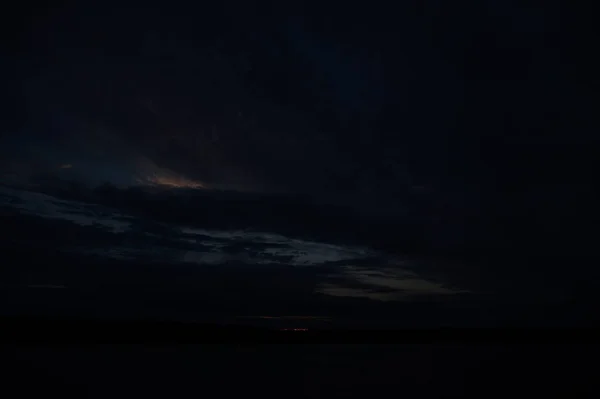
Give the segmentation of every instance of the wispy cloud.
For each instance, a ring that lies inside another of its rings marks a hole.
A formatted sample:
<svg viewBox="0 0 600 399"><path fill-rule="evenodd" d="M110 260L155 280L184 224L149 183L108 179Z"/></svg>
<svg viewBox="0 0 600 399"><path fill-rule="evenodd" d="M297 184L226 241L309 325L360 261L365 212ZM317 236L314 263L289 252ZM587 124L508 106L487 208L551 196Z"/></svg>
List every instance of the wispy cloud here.
<svg viewBox="0 0 600 399"><path fill-rule="evenodd" d="M401 300L409 297L420 296L433 296L463 293L467 291L455 289L419 276L415 272L400 268L383 266L375 268L375 266L367 268L348 265L343 267L331 277L336 282L327 282L319 285L317 292L332 296L366 298L383 301Z"/></svg>
<svg viewBox="0 0 600 399"><path fill-rule="evenodd" d="M31 284L26 286L28 287L26 288L39 289L63 289L68 288L64 285L44 284Z"/></svg>

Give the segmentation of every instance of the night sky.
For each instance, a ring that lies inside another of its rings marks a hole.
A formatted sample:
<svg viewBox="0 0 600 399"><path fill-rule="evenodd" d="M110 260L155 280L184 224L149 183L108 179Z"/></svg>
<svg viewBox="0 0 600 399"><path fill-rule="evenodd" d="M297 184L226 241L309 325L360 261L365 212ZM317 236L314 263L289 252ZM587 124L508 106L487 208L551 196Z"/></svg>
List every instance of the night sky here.
<svg viewBox="0 0 600 399"><path fill-rule="evenodd" d="M385 225L386 231L358 228L369 246L377 240L388 249L484 256L570 257L593 253L597 211L591 198L597 165L597 119L593 100L596 86L589 46L591 32L583 18L576 22L567 11L552 2L491 0L456 3L440 1L402 2L387 6L373 4L337 5L290 2L259 3L230 0L195 4L173 1L136 7L112 1L61 2L59 7L26 7L4 16L9 37L3 66L8 98L0 139L0 173L5 184L49 186L59 181L75 182L92 190L103 185L122 190L135 186L164 187L185 198L177 188L196 188L209 193L231 192L260 198L283 195L317 206L331 206L364 226ZM474 267L478 274L497 266L479 266ZM576 270L590 271L580 260ZM163 214L175 219L176 208Z"/></svg>

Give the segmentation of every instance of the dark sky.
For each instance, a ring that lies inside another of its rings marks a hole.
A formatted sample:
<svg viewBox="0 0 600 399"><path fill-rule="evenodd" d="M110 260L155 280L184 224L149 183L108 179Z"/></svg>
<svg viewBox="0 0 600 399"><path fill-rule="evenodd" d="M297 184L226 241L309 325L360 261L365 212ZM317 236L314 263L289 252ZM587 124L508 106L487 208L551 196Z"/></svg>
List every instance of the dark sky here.
<svg viewBox="0 0 600 399"><path fill-rule="evenodd" d="M546 2L485 0L457 4L441 1L407 2L391 5L310 5L286 2L268 5L239 1L186 5L182 2L147 3L141 8L114 2L64 2L57 8L26 8L9 23L8 84L12 107L2 132L2 172L23 179L42 173L66 173L90 183L132 184L149 176L171 182L197 182L208 187L246 191L303 193L320 200L351 205L356 211L398 217L407 211L427 214L429 219L442 220L439 231L473 229L473 235L507 236L523 241L532 232L549 235L591 219L584 205L594 177L596 137L592 110L594 82L582 76L591 70L583 38L589 39L583 22L572 32L573 21L562 8Z"/></svg>

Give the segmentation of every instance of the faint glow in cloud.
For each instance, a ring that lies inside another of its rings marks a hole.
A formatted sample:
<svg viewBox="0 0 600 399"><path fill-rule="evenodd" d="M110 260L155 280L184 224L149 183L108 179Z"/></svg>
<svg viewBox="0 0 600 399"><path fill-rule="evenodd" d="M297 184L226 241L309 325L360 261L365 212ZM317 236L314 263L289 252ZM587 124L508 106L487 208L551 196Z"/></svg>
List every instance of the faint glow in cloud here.
<svg viewBox="0 0 600 399"><path fill-rule="evenodd" d="M465 293L466 291L450 288L439 283L427 280L410 271L393 268L381 268L376 270L353 266L345 266L340 273L333 276L343 281L335 283L323 283L318 287L317 292L327 295L343 297L353 297L366 298L383 301L389 301L400 300L416 296L432 296Z"/></svg>
<svg viewBox="0 0 600 399"><path fill-rule="evenodd" d="M174 188L185 188L204 189L208 188L206 185L200 182L183 176L173 172L165 168L161 168L152 161L146 157L138 156L138 159L136 167L137 171L137 175L136 182L141 185L158 186Z"/></svg>
<svg viewBox="0 0 600 399"><path fill-rule="evenodd" d="M180 176L159 175L155 174L155 175L146 176L145 178L137 179L138 183L146 185L152 185L168 187L177 188L192 188L196 189L201 188L206 188L206 186L196 181Z"/></svg>
<svg viewBox="0 0 600 399"><path fill-rule="evenodd" d="M72 168L72 165L70 164L62 164L64 165L60 165L59 168L62 169L68 169Z"/></svg>

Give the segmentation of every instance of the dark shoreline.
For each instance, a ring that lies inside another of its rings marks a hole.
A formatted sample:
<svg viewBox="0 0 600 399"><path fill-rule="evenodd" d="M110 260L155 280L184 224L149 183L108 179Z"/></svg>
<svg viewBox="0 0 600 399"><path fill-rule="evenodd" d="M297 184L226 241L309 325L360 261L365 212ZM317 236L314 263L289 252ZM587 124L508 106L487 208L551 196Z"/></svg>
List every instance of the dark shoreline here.
<svg viewBox="0 0 600 399"><path fill-rule="evenodd" d="M600 339L600 328L441 328L419 329L326 329L272 328L242 325L197 323L87 319L56 319L44 317L0 317L1 333L2 341L30 344L161 343L172 344L195 343L260 343L267 344L276 343L355 344L367 343L386 344L435 344L439 343L494 344L598 344Z"/></svg>

